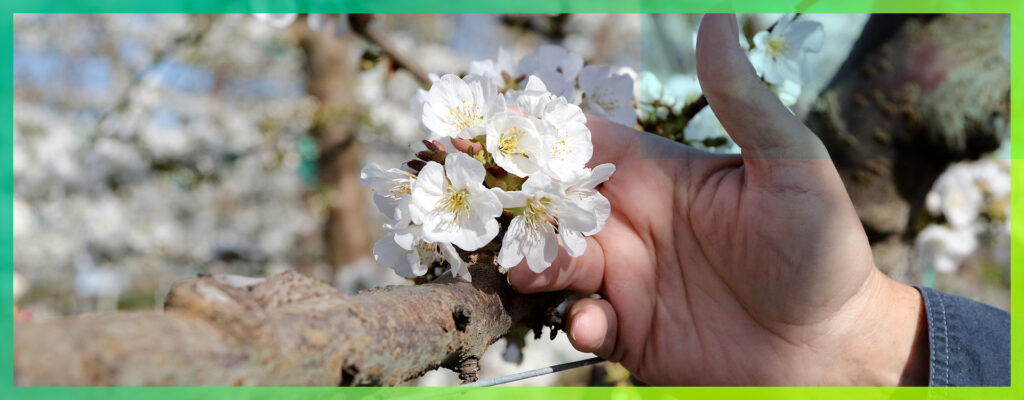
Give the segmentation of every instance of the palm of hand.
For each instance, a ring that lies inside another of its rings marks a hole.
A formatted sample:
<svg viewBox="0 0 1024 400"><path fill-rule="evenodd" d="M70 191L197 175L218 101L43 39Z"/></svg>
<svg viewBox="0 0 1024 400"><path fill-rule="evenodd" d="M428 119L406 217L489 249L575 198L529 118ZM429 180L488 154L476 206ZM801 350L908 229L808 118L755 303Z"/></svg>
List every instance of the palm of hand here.
<svg viewBox="0 0 1024 400"><path fill-rule="evenodd" d="M766 382L766 376L757 376L766 364L783 362L773 353L806 350L815 345L813 328L840 308L865 282L871 265L851 269L846 264L857 255L831 251L842 247L845 234L851 227L837 226L836 220L818 217L848 211L830 201L826 194L805 190L764 190L750 184L741 158L713 156L650 136L638 138L634 147L659 150L658 158L627 157L620 160L617 174L601 188L614 210L604 230L593 238L604 268L602 286L597 289L615 310L617 330L611 360L619 360L649 383L711 383L734 382L739 374L753 382ZM843 274L842 279L820 279L819 274ZM827 160L808 160L800 162L828 164ZM757 367L743 372L744 365Z"/></svg>
<svg viewBox="0 0 1024 400"><path fill-rule="evenodd" d="M649 384L774 384L871 383L895 384L909 356L921 300L914 289L893 283L874 267L869 244L846 190L822 143L760 82L737 43L734 17L708 14L702 23L697 46L698 75L712 110L743 151L743 156L715 156L597 118L587 117L594 144L593 164L615 162L618 171L599 189L609 200L613 210L602 232L587 238L587 252L573 259L562 250L550 268L539 275L518 266L510 271L510 283L521 292L568 290L601 294L602 298L579 300L569 311L571 341L575 347L621 363ZM888 348L861 338L889 328L910 333L891 336Z"/></svg>

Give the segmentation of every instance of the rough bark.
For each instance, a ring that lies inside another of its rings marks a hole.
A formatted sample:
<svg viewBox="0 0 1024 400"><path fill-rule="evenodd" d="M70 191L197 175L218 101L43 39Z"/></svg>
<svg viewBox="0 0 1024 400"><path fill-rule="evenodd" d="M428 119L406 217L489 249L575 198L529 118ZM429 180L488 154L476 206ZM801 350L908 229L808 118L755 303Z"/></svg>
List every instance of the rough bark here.
<svg viewBox="0 0 1024 400"><path fill-rule="evenodd" d="M78 316L38 323L14 325L14 385L395 385L441 366L460 371L466 381L475 381L475 362L487 347L516 325L540 329L549 310L561 300L558 294L523 296L514 292L491 264L472 265L473 283L447 276L423 285L382 287L351 296L342 295L331 286L290 271L265 280L232 276L204 276L177 283L168 296L164 312L134 312Z"/></svg>
<svg viewBox="0 0 1024 400"><path fill-rule="evenodd" d="M873 245L876 263L884 270L899 276L906 273L906 254L910 241L920 228L916 222L922 215L924 198L934 181L951 162L975 158L998 147L1008 132L1009 108L1009 64L999 54L1000 33L1006 15L877 15L871 17L848 59L816 102L805 122L825 143L844 181Z"/></svg>

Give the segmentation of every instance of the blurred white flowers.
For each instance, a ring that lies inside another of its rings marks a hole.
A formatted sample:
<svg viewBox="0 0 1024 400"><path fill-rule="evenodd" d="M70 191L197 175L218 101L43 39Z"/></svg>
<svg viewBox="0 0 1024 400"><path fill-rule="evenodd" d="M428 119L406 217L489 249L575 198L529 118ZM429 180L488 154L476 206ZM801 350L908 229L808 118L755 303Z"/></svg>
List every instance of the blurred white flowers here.
<svg viewBox="0 0 1024 400"><path fill-rule="evenodd" d="M620 74L611 74L610 68L588 65L581 70L579 77L579 86L582 91L582 100L580 107L584 110L603 117L622 125L631 127L636 124L636 113L631 102L633 81L628 75Z"/></svg>
<svg viewBox="0 0 1024 400"><path fill-rule="evenodd" d="M584 62L582 57L559 46L551 45L541 45L537 52L523 57L518 64L519 73L525 75L535 75L542 79L551 93L569 99L573 98L574 89L577 76L583 67Z"/></svg>
<svg viewBox="0 0 1024 400"><path fill-rule="evenodd" d="M1001 243L1008 243L1010 232L1010 175L1008 159L984 159L973 162L953 164L937 179L925 200L925 208L933 219L915 238L913 261L918 267L944 273L955 273L966 258L984 245L997 246Z"/></svg>
<svg viewBox="0 0 1024 400"><path fill-rule="evenodd" d="M927 227L919 233L915 240L915 256L919 262L931 267L940 272L947 273L956 272L964 258L971 254L977 247L977 239L974 231L963 229L952 229L946 226L933 224Z"/></svg>
<svg viewBox="0 0 1024 400"><path fill-rule="evenodd" d="M824 40L824 35L821 23L812 21L794 20L795 14L786 14L770 31L761 31L754 35L753 39L754 47L750 52L748 56L758 74L763 77L766 82L779 85L788 80L801 84L808 83L810 70L807 53L816 53L821 50Z"/></svg>
<svg viewBox="0 0 1024 400"><path fill-rule="evenodd" d="M369 165L362 171L362 184L372 187L377 205L392 221L384 227L391 231L374 246L375 259L408 278L430 273L432 266L447 264L453 274L469 279L467 265L456 249L476 251L493 241L504 226L497 257L498 264L506 269L516 267L525 257L529 268L538 273L549 267L558 251L560 233L569 254L579 257L587 247L584 236L598 234L610 214L610 204L595 188L614 173L614 166L606 163L592 170L585 167L594 151L582 106L573 101L577 88L585 108L631 126L637 118L632 105L633 79L628 75L611 73L609 68L583 66L582 57L559 47L546 45L516 64L505 50L499 51L498 59L471 63L471 74L464 77L448 74L435 81L427 93L420 92L412 103L413 112L420 112L424 127L436 136L469 140L472 145L466 154L434 142L423 142L428 147L407 164L415 173Z"/></svg>
<svg viewBox="0 0 1024 400"><path fill-rule="evenodd" d="M691 145L700 148L707 149L713 152L722 153L739 153L739 148L729 136L710 106L704 106L689 122L684 131L684 137ZM707 144L718 140L718 145L713 145Z"/></svg>
<svg viewBox="0 0 1024 400"><path fill-rule="evenodd" d="M703 92L695 74L673 74L663 82L653 73L645 71L641 75L634 89L639 122L644 130L657 133L688 145L717 153L738 153L742 150L729 136L706 102L697 103ZM800 20L793 14L786 14L768 31L760 31L753 35L753 49L741 32L738 39L741 47L746 53L756 72L786 107L794 107L815 69L816 55L824 46L824 32L822 24L814 21ZM695 47L697 36L694 32L693 41Z"/></svg>

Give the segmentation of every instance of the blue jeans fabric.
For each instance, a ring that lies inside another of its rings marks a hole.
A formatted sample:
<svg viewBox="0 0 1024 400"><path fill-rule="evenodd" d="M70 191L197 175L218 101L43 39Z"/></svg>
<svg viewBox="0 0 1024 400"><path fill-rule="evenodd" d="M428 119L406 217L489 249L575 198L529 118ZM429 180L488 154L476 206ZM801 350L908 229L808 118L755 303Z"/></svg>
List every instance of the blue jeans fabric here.
<svg viewBox="0 0 1024 400"><path fill-rule="evenodd" d="M916 286L923 296L927 318L929 347L929 386L1010 386L1010 318L1008 313L990 306L961 297L925 287Z"/></svg>

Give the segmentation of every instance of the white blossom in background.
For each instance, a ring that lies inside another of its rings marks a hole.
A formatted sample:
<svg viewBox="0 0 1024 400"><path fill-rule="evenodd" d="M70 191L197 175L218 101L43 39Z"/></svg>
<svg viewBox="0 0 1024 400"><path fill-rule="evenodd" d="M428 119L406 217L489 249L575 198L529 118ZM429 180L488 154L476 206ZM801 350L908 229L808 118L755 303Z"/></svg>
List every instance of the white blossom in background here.
<svg viewBox="0 0 1024 400"><path fill-rule="evenodd" d="M965 228L969 226L978 218L983 202L983 194L975 180L975 176L972 172L970 166L963 164L954 164L949 167L946 172L937 179L930 194L926 196L926 207L934 214L942 214L954 228Z"/></svg>
<svg viewBox="0 0 1024 400"><path fill-rule="evenodd" d="M971 254L978 246L976 233L971 229L956 229L941 225L932 224L920 232L915 239L914 254L917 263L932 267L938 272L949 273L956 272L965 257Z"/></svg>
<svg viewBox="0 0 1024 400"><path fill-rule="evenodd" d="M581 70L578 78L579 86L582 91L582 100L580 107L586 111L606 118L621 125L631 127L636 124L636 112L632 103L633 82L632 78L624 74L612 74L610 68L588 65Z"/></svg>
<svg viewBox="0 0 1024 400"><path fill-rule="evenodd" d="M705 106L690 120L685 129L684 134L685 138L690 144L700 148L707 149L719 153L729 153L736 154L740 152L740 148L735 143L728 135L725 129L714 113L710 106ZM705 141L710 139L724 139L725 143L719 146L705 146Z"/></svg>
<svg viewBox="0 0 1024 400"><path fill-rule="evenodd" d="M750 60L759 76L763 76L765 81L772 84L781 84L787 80L801 84L808 83L811 67L808 53L818 53L823 46L824 38L822 24L814 21L794 20L795 15L787 14L769 31L758 32L753 38L754 46L748 54Z"/></svg>
<svg viewBox="0 0 1024 400"><path fill-rule="evenodd" d="M550 92L558 96L572 99L577 77L583 67L583 58L578 54L572 53L559 46L549 45L541 45L536 52L523 57L518 64L519 73L526 75L536 75L542 79Z"/></svg>
<svg viewBox="0 0 1024 400"><path fill-rule="evenodd" d="M514 80L517 76L517 68L516 63L512 55L503 48L499 48L497 59L476 60L471 62L469 68L469 74L481 76L490 80L496 87L501 88L506 86L506 76Z"/></svg>
<svg viewBox="0 0 1024 400"><path fill-rule="evenodd" d="M664 83L662 99L667 103L671 104L671 109L673 113L678 115L684 107L698 100L702 94L702 90L697 76L693 74L681 74L672 76Z"/></svg>
<svg viewBox="0 0 1024 400"><path fill-rule="evenodd" d="M934 220L920 232L915 240L913 261L920 268L931 268L940 273L955 273L967 257L983 248L992 251L993 257L1003 257L1005 253L1002 248L1009 245L1010 197L1010 174L1009 161L1005 159L983 159L978 161L953 164L939 177L926 197L925 207Z"/></svg>

